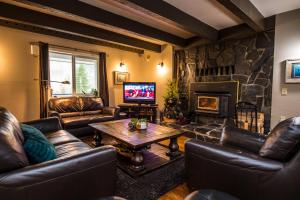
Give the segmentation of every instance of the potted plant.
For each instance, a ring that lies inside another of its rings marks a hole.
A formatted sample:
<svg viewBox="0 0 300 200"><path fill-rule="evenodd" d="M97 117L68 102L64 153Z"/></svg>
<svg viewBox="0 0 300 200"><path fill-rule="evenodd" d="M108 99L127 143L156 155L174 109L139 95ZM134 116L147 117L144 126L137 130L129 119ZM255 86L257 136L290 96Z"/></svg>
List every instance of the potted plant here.
<svg viewBox="0 0 300 200"><path fill-rule="evenodd" d="M168 81L166 93L163 97L164 99L164 113L163 111L164 117L164 121L167 122L176 122L177 119L179 114L178 106L177 105L179 97L178 89L176 81Z"/></svg>
<svg viewBox="0 0 300 200"><path fill-rule="evenodd" d="M147 129L148 125L148 122L146 118L142 118L140 119L136 118L132 118L130 122L128 124L129 129L134 131L136 129L143 130Z"/></svg>
<svg viewBox="0 0 300 200"><path fill-rule="evenodd" d="M147 119L146 118L143 118L139 119L136 125L137 130L138 129L143 130L147 129L148 125Z"/></svg>

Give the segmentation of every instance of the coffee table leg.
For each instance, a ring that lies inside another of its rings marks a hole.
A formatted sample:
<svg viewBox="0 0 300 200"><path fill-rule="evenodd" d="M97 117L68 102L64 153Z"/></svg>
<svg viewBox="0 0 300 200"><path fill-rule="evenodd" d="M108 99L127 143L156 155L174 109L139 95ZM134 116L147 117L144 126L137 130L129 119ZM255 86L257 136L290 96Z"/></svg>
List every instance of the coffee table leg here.
<svg viewBox="0 0 300 200"><path fill-rule="evenodd" d="M133 155L131 159L131 164L130 169L134 171L140 171L144 169L144 164L143 166L144 158L143 153L140 151L134 151Z"/></svg>
<svg viewBox="0 0 300 200"><path fill-rule="evenodd" d="M176 138L172 138L170 139L169 150L166 154L170 157L175 157L180 155L181 154L179 150L179 146L177 142L177 138L175 137Z"/></svg>
<svg viewBox="0 0 300 200"><path fill-rule="evenodd" d="M93 145L96 147L98 147L102 145L101 143L102 139L102 136L100 132L99 131L95 131L94 140Z"/></svg>

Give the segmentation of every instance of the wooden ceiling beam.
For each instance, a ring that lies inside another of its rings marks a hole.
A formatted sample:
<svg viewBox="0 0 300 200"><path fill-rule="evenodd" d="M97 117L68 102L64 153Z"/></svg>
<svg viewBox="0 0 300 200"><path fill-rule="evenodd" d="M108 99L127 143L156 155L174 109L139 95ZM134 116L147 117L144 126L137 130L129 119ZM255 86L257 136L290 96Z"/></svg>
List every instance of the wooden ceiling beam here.
<svg viewBox="0 0 300 200"><path fill-rule="evenodd" d="M220 3L226 8L239 18L245 22L243 23L245 23L257 32L260 32L265 30L264 19L264 17L259 11L250 1L251 0L216 0Z"/></svg>
<svg viewBox="0 0 300 200"><path fill-rule="evenodd" d="M203 38L209 39L214 41L217 40L218 35L218 31L212 27L193 17L189 15L177 8L173 6L162 0L125 0L134 4L152 12L167 19L177 23L178 24L179 24L185 28L189 31Z"/></svg>
<svg viewBox="0 0 300 200"><path fill-rule="evenodd" d="M86 37L58 31L41 27L34 25L24 23L8 19L4 19L0 18L0 25L3 26L7 27L31 32L36 33L52 36L66 39L85 43L92 44L114 48L119 49L125 51L133 52L139 54L144 54L144 50L132 47L122 45L109 42L100 40L98 40Z"/></svg>
<svg viewBox="0 0 300 200"><path fill-rule="evenodd" d="M148 37L156 39L170 43L175 45L184 46L185 44L185 39L172 34L146 25L141 23L113 13L109 12L105 10L85 3L77 0L68 0L68 2L59 0L51 0L47 1L43 0L28 0L22 2L24 3L29 2L37 4L44 6L71 14L91 20L112 26L120 28Z"/></svg>
<svg viewBox="0 0 300 200"><path fill-rule="evenodd" d="M121 44L135 47L152 51L157 52L161 52L161 45L156 44L124 35L103 29L81 23L65 19L50 15L27 9L4 3L0 3L0 16L4 18L15 20L40 26L44 28L55 30L61 32L71 33L77 35L84 36L100 40L105 40Z"/></svg>

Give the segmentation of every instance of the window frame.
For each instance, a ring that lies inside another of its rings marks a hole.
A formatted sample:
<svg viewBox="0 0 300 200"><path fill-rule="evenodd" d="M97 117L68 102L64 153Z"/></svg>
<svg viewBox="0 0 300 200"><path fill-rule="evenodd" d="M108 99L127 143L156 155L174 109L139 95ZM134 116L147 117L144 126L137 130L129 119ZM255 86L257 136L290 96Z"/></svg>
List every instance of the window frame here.
<svg viewBox="0 0 300 200"><path fill-rule="evenodd" d="M55 48L49 48L49 81L51 81L51 77L50 70L51 66L50 65L50 53L54 53L67 55L71 56L72 68L72 94L60 95L62 94L57 95L53 95L52 93L52 97L55 96L61 97L76 96L84 96L91 95L92 97L92 94L89 94L77 93L76 88L76 58L88 59L95 60L96 62L96 73L97 79L96 84L96 88L99 94L100 75L99 72L99 56L95 54L92 54L74 51L66 50ZM49 84L51 87L51 82Z"/></svg>

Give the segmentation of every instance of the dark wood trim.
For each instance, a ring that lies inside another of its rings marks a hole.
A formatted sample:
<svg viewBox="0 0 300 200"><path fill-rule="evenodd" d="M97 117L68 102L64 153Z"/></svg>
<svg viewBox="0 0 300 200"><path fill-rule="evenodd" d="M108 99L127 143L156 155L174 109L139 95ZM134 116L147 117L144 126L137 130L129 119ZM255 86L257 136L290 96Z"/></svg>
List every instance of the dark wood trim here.
<svg viewBox="0 0 300 200"><path fill-rule="evenodd" d="M27 0L27 2L32 2L38 4L68 13L92 20L109 25L127 30L149 37L153 38L170 43L181 46L185 46L185 39L166 32L143 24L121 16L112 13L97 7L81 2L77 0L68 0L67 3L60 0L53 0L49 1L41 0Z"/></svg>
<svg viewBox="0 0 300 200"><path fill-rule="evenodd" d="M252 35L256 34L256 31L255 31L246 24L241 24L239 25L223 29L219 31L219 41L222 41L232 39L238 39L245 38Z"/></svg>
<svg viewBox="0 0 300 200"><path fill-rule="evenodd" d="M41 27L23 23L0 18L0 25L3 26L16 29L32 32L47 35L66 39L85 43L92 44L114 48L122 50L136 53L140 54L144 54L144 50L136 48L121 45L104 41L94 39L81 36L75 35L69 33L56 31L57 30L48 29Z"/></svg>
<svg viewBox="0 0 300 200"><path fill-rule="evenodd" d="M189 31L198 35L201 37L212 40L217 40L217 36L218 34L217 30L210 26L191 16L182 11L175 7L167 3L162 0L127 0L127 1L135 4L143 8L159 15L177 23L184 27Z"/></svg>
<svg viewBox="0 0 300 200"><path fill-rule="evenodd" d="M264 17L258 10L250 1L251 0L216 0L220 3L231 12L242 20L247 24L253 29L258 32L264 31L265 30L264 23Z"/></svg>
<svg viewBox="0 0 300 200"><path fill-rule="evenodd" d="M50 15L27 9L3 3L0 3L0 16L6 18L28 23L38 25L48 29L50 28L55 30L59 32L65 32L87 37L91 37L97 40L106 40L118 43L145 49L156 52L161 52L161 45L156 44L124 35L103 29L81 23L65 19Z"/></svg>

